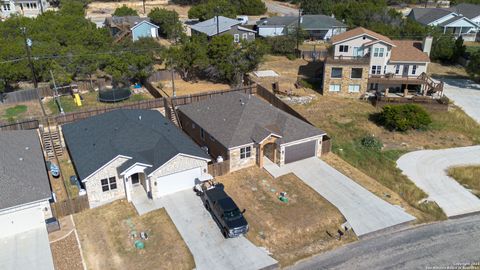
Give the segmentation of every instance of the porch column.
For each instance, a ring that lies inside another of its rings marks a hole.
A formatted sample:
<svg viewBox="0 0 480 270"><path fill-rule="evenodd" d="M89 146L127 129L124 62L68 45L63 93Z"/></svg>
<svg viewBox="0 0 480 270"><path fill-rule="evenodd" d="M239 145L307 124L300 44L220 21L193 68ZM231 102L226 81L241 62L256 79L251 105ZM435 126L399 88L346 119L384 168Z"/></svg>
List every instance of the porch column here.
<svg viewBox="0 0 480 270"><path fill-rule="evenodd" d="M263 146L261 143L258 148L258 154L259 160L258 164L260 168L263 168Z"/></svg>
<svg viewBox="0 0 480 270"><path fill-rule="evenodd" d="M408 84L407 86L404 90L403 96L406 97L407 97L408 93Z"/></svg>
<svg viewBox="0 0 480 270"><path fill-rule="evenodd" d="M131 202L131 185L129 181L129 178L124 176L123 179L125 189L126 197L128 202Z"/></svg>
<svg viewBox="0 0 480 270"><path fill-rule="evenodd" d="M276 165L277 161L277 150L276 146L273 150L273 159L274 159L273 161Z"/></svg>

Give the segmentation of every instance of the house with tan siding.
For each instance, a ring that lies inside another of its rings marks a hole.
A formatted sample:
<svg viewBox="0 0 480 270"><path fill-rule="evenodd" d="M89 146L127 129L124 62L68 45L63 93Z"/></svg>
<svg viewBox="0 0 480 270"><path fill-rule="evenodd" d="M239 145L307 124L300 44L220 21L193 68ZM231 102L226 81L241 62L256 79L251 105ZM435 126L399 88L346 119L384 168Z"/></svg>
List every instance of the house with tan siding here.
<svg viewBox="0 0 480 270"><path fill-rule="evenodd" d="M126 110L122 109L95 116L76 122L64 125L62 130L66 145L77 175L85 188L91 208L96 207L118 199L126 198L128 202L132 200L132 194L142 193L150 199L156 199L175 192L191 188L200 181L209 179L208 168L209 156L158 111L148 110Z"/></svg>
<svg viewBox="0 0 480 270"><path fill-rule="evenodd" d="M364 28L359 27L333 37L331 41L332 45L332 54L325 60L323 84L323 95L337 95L355 97L360 97L365 95L367 91L397 93L405 95L409 92L425 94L440 90L430 84L426 72L430 61L429 56L432 43L432 37L425 38L423 42L411 40L394 40Z"/></svg>

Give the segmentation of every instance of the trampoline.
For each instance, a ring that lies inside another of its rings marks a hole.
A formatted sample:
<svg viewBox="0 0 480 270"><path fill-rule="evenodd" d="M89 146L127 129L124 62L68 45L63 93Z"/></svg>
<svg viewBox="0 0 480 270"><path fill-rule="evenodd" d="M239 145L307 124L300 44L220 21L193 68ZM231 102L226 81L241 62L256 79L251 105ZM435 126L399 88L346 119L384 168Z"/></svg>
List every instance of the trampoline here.
<svg viewBox="0 0 480 270"><path fill-rule="evenodd" d="M98 97L100 102L112 103L122 101L127 99L130 98L131 94L132 94L129 88L122 88L118 89L114 89L100 90L99 93L99 97Z"/></svg>

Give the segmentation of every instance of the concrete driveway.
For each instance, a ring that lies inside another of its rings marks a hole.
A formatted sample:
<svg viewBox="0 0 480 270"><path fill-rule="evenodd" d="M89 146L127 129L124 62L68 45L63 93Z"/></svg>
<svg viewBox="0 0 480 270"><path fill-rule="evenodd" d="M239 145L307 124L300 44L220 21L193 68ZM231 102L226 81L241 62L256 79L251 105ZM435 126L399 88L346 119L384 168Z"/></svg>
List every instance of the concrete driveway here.
<svg viewBox="0 0 480 270"><path fill-rule="evenodd" d="M460 79L441 79L445 82L444 92L447 97L453 100L456 105L460 107L470 116L480 124L480 84L477 84L470 80Z"/></svg>
<svg viewBox="0 0 480 270"><path fill-rule="evenodd" d="M400 157L397 161L397 166L421 189L429 195L429 199L435 201L443 210L448 217L452 217L476 212L480 212L480 200L456 181L447 175L446 170L450 167L472 165L480 165L480 146L472 146L470 147L464 147L439 150L426 150L411 152Z"/></svg>
<svg viewBox="0 0 480 270"><path fill-rule="evenodd" d="M165 208L191 252L194 258L196 269L200 270L247 269L260 269L275 268L277 265L277 261L270 257L266 251L254 245L250 241L243 237L231 239L225 239L221 233L220 230L208 211L205 209L201 200L192 190L186 190L165 196L160 199L155 200L155 207L165 207Z"/></svg>
<svg viewBox="0 0 480 270"><path fill-rule="evenodd" d="M321 160L315 157L292 163L279 167L267 159L264 167L272 176L276 177L293 172L297 176L326 199L338 208L352 227L356 234L360 237L398 225L405 224L416 219L397 206L394 206L382 200L349 178L339 172Z"/></svg>

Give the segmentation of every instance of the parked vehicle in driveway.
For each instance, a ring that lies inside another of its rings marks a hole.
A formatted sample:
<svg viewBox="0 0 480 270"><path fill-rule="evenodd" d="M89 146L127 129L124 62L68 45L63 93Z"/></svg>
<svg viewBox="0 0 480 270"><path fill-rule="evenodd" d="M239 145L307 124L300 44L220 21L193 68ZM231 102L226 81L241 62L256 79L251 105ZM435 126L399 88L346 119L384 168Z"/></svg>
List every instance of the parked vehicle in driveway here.
<svg viewBox="0 0 480 270"><path fill-rule="evenodd" d="M248 223L243 215L245 209L241 212L233 200L224 190L223 184L219 183L215 183L211 181L200 185L195 188L196 193L201 197L206 209L210 212L220 228L225 238L234 238L246 234L249 229Z"/></svg>

